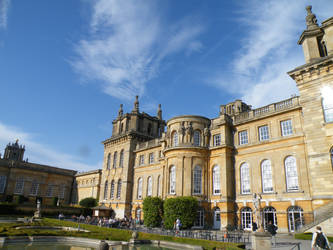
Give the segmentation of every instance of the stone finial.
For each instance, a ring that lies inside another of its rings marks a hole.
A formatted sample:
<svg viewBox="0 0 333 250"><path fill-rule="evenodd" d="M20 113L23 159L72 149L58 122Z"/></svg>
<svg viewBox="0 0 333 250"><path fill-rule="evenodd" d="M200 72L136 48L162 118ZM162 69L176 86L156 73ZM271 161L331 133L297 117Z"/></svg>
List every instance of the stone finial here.
<svg viewBox="0 0 333 250"><path fill-rule="evenodd" d="M134 112L138 113L139 111L139 105L138 96L137 94L136 99L134 103L134 105L133 112Z"/></svg>
<svg viewBox="0 0 333 250"><path fill-rule="evenodd" d="M118 113L118 117L122 117L123 115L123 104L120 104L120 107Z"/></svg>
<svg viewBox="0 0 333 250"><path fill-rule="evenodd" d="M161 120L162 120L162 115L161 104L158 105L157 117Z"/></svg>
<svg viewBox="0 0 333 250"><path fill-rule="evenodd" d="M306 6L307 13L306 20L307 30L310 30L315 29L319 27L317 21L316 15L312 13L312 6L310 5L308 6Z"/></svg>

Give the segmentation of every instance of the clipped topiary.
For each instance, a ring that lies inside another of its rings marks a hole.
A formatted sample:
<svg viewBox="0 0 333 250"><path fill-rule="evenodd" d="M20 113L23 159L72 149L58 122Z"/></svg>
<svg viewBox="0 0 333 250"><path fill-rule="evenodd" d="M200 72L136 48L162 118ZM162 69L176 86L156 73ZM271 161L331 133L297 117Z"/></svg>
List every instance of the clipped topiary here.
<svg viewBox="0 0 333 250"><path fill-rule="evenodd" d="M159 227L161 224L163 212L163 202L161 198L157 197L146 197L144 200L143 204L144 218L144 225L148 227Z"/></svg>
<svg viewBox="0 0 333 250"><path fill-rule="evenodd" d="M83 207L89 208L97 206L97 200L95 198L91 197L86 197L88 198L82 199L79 203L79 205Z"/></svg>
<svg viewBox="0 0 333 250"><path fill-rule="evenodd" d="M183 229L190 228L192 227L195 221L197 216L197 212L199 207L197 199L193 197L178 197L174 198L170 198L165 200L164 203L164 224L165 228L170 229L172 229L177 218L181 220L182 227Z"/></svg>

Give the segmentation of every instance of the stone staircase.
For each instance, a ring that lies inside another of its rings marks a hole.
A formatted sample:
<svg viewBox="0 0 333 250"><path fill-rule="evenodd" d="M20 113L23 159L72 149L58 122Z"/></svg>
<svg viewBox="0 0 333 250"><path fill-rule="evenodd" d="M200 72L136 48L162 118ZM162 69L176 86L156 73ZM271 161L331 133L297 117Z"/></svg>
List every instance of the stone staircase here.
<svg viewBox="0 0 333 250"><path fill-rule="evenodd" d="M332 217L333 217L333 202L331 202L315 210L314 211L314 220L312 223L304 225L304 226L297 231L297 233L303 233L308 230L326 220Z"/></svg>

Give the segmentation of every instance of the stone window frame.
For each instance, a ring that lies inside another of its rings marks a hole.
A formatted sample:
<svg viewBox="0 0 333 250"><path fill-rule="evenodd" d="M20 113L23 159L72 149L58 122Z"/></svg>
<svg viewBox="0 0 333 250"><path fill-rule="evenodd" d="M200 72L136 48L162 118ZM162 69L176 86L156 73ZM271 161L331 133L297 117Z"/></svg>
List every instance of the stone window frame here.
<svg viewBox="0 0 333 250"><path fill-rule="evenodd" d="M119 168L122 168L123 167L124 157L124 150L123 148L120 152L119 163Z"/></svg>
<svg viewBox="0 0 333 250"><path fill-rule="evenodd" d="M220 195L221 193L221 185L220 170L220 166L218 165L214 165L212 169L212 179L213 195Z"/></svg>
<svg viewBox="0 0 333 250"><path fill-rule="evenodd" d="M5 188L6 186L7 180L7 176L3 175L1 176L0 177L0 193L4 193Z"/></svg>
<svg viewBox="0 0 333 250"><path fill-rule="evenodd" d="M239 132L238 133L239 141L239 145L243 145L248 144L248 132L247 130L243 130Z"/></svg>
<svg viewBox="0 0 333 250"><path fill-rule="evenodd" d="M145 164L144 161L144 154L140 154L142 155L139 155L139 166L141 166Z"/></svg>
<svg viewBox="0 0 333 250"><path fill-rule="evenodd" d="M240 166L240 174L241 194L250 194L251 192L251 184L250 171L250 167L248 163L247 162L243 162ZM243 171L247 170L246 171L246 172Z"/></svg>
<svg viewBox="0 0 333 250"><path fill-rule="evenodd" d="M153 164L154 162L154 152L150 152L152 153L149 153L149 164Z"/></svg>
<svg viewBox="0 0 333 250"><path fill-rule="evenodd" d="M107 195L108 197L108 180L106 180L104 186L104 200L107 200L108 199Z"/></svg>
<svg viewBox="0 0 333 250"><path fill-rule="evenodd" d="M197 165L196 165L193 170L193 189L192 191L193 195L201 195L202 193L202 170L201 166Z"/></svg>
<svg viewBox="0 0 333 250"><path fill-rule="evenodd" d="M288 136L293 134L293 130L292 121L291 119L286 119L288 120L284 120L280 122L281 134L283 136Z"/></svg>
<svg viewBox="0 0 333 250"><path fill-rule="evenodd" d="M253 213L251 208L249 207L243 207L240 212L241 212L241 227L243 230L246 229L252 229L252 221Z"/></svg>
<svg viewBox="0 0 333 250"><path fill-rule="evenodd" d="M330 123L333 122L333 105L333 101L331 101L332 103L329 103L329 98L325 97L322 97L322 107L324 115L324 118L326 123Z"/></svg>
<svg viewBox="0 0 333 250"><path fill-rule="evenodd" d="M59 191L58 198L63 199L64 199L66 191L66 187L65 184L63 184L59 186Z"/></svg>
<svg viewBox="0 0 333 250"><path fill-rule="evenodd" d="M108 153L107 158L107 164L106 168L109 169L110 169L111 165L111 153Z"/></svg>
<svg viewBox="0 0 333 250"><path fill-rule="evenodd" d="M193 142L194 146L200 146L201 144L201 131L199 130L195 130L193 133Z"/></svg>
<svg viewBox="0 0 333 250"><path fill-rule="evenodd" d="M138 180L137 193L137 199L141 200L142 198L142 192L143 180L141 176Z"/></svg>
<svg viewBox="0 0 333 250"><path fill-rule="evenodd" d="M117 183L117 193L116 198L119 199L121 198L121 191L122 185L122 181L120 178Z"/></svg>
<svg viewBox="0 0 333 250"><path fill-rule="evenodd" d="M213 146L220 146L221 144L221 134L217 134L213 135Z"/></svg>
<svg viewBox="0 0 333 250"><path fill-rule="evenodd" d="M258 127L259 141L266 141L270 139L269 132L269 126L267 125L263 125Z"/></svg>
<svg viewBox="0 0 333 250"><path fill-rule="evenodd" d="M114 184L114 180L111 181L110 192L110 199L114 199L114 189L115 185Z"/></svg>
<svg viewBox="0 0 333 250"><path fill-rule="evenodd" d="M113 168L115 169L117 165L117 151L114 152L113 161Z"/></svg>
<svg viewBox="0 0 333 250"><path fill-rule="evenodd" d="M176 194L176 167L175 165L171 165L169 171L169 194L174 194L172 195Z"/></svg>
<svg viewBox="0 0 333 250"><path fill-rule="evenodd" d="M150 175L147 179L147 196L152 196L152 183L153 181L151 176Z"/></svg>
<svg viewBox="0 0 333 250"><path fill-rule="evenodd" d="M48 184L45 196L48 197L53 197L54 193L54 185L52 184Z"/></svg>
<svg viewBox="0 0 333 250"><path fill-rule="evenodd" d="M172 146L175 147L179 145L179 139L178 132L177 131L173 131L172 134Z"/></svg>
<svg viewBox="0 0 333 250"><path fill-rule="evenodd" d="M33 180L31 184L30 193L29 195L32 196L36 196L38 195L39 187L39 183L35 180Z"/></svg>
<svg viewBox="0 0 333 250"><path fill-rule="evenodd" d="M18 177L16 180L15 188L14 190L14 194L23 194L24 186L24 184L25 182L23 177Z"/></svg>
<svg viewBox="0 0 333 250"><path fill-rule="evenodd" d="M272 165L270 160L266 159L265 159L263 160L262 160L260 165L261 167L262 192L265 193L273 193L273 178Z"/></svg>
<svg viewBox="0 0 333 250"><path fill-rule="evenodd" d="M286 157L285 156L284 162L285 172L286 184L286 188L287 192L299 191L299 183L297 165L297 161L295 156L290 155Z"/></svg>

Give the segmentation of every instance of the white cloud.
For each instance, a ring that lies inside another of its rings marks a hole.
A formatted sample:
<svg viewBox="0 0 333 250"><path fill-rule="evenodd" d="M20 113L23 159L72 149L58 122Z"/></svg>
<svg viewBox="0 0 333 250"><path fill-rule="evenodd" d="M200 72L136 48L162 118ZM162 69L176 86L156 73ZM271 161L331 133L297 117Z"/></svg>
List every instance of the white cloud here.
<svg viewBox="0 0 333 250"><path fill-rule="evenodd" d="M163 25L162 14L157 8L155 1L135 1L97 0L93 6L93 11L90 26L90 37L80 41L76 48L78 58L72 62L73 68L87 79L96 79L102 83L103 91L108 94L117 98L130 100L137 94L142 95L145 90L146 83L151 79L157 75L161 61L171 54L182 51L189 53L199 51L201 43L195 39L203 30L202 26L194 24L189 16L173 24ZM187 44L192 44L188 49Z"/></svg>
<svg viewBox="0 0 333 250"><path fill-rule="evenodd" d="M0 3L0 29L5 29L7 26L8 11L10 4L10 0L1 0Z"/></svg>
<svg viewBox="0 0 333 250"><path fill-rule="evenodd" d="M2 153L4 149L8 142L13 142L18 138L20 143L26 145L26 150L25 157L28 157L29 162L33 162L41 164L45 164L62 168L78 170L85 171L101 168L102 162L95 165L90 165L83 163L79 161L78 157L64 153L56 151L52 147L48 145L44 145L35 140L36 135L23 131L19 128L8 126L0 122L0 145L2 145L1 149Z"/></svg>
<svg viewBox="0 0 333 250"><path fill-rule="evenodd" d="M246 29L239 51L235 54L235 58L231 66L231 73L228 74L227 79L221 77L221 72L211 79L211 84L217 86L234 94L241 94L243 101L256 107L285 99L298 92L295 82L285 73L305 63L301 46L297 45L297 41L302 31L306 28L305 21L306 13L305 6L310 3L305 0L295 1L283 0L277 1L271 0L265 1L253 0L246 3L240 13L241 17L239 20ZM327 7L333 14L333 5L328 4L328 0L323 0L314 2L313 10L314 14L323 12L327 13Z"/></svg>

